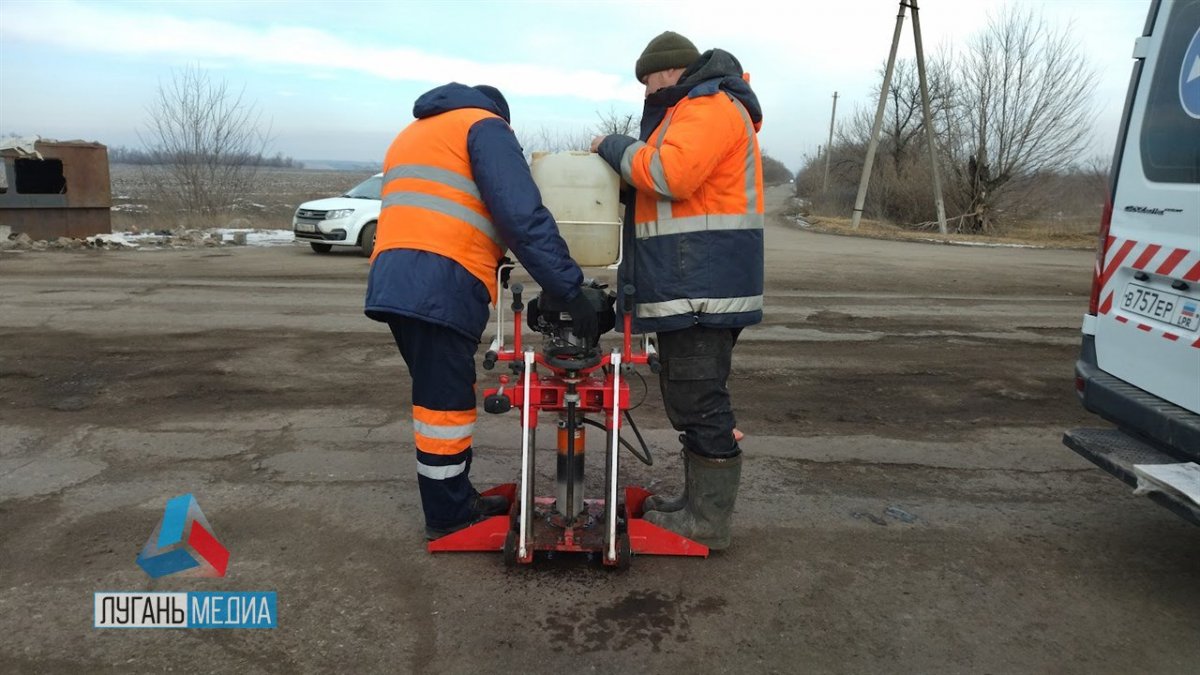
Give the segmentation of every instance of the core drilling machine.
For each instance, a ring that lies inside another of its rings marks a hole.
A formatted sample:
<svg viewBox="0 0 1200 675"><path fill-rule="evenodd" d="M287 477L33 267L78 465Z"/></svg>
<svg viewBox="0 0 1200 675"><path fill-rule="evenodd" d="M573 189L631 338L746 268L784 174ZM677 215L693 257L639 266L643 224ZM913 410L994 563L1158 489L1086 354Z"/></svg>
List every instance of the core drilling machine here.
<svg viewBox="0 0 1200 675"><path fill-rule="evenodd" d="M634 287L623 287L622 346L608 352L573 335L565 304L544 295L533 298L526 309L522 302L522 285L512 284L512 345L505 344L503 300L497 302L497 334L484 358L484 369L492 370L499 361L507 363L511 373L499 376L498 387L485 390L485 412L501 415L515 408L520 413L521 443L520 482L498 485L483 494L506 496L511 507L507 515L494 516L428 543L428 551L502 551L507 566L532 563L536 551L599 554L604 566L626 568L635 554L708 556L708 547L643 520L642 502L652 493L638 486L619 487L621 446L649 465L653 460L630 414L629 377L639 365L658 373L659 363L651 341L643 336L635 353L631 327ZM536 433L541 413L549 413L557 427L555 496L535 497ZM584 499L585 424L605 430L605 494L599 499ZM616 326L615 294L593 281L582 288L597 313L602 334ZM540 352L522 343L523 315L531 330L544 336ZM623 417L643 447L640 452L621 435Z"/></svg>

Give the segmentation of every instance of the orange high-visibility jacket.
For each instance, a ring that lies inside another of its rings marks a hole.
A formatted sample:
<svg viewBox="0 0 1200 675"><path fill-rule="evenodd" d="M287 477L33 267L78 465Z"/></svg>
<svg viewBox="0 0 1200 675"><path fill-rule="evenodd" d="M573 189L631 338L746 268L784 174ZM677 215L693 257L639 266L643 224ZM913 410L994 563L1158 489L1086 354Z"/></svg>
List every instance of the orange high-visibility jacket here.
<svg viewBox="0 0 1200 675"><path fill-rule="evenodd" d="M496 299L496 268L505 248L475 182L467 146L468 131L480 120L500 117L492 112L478 108L461 108L414 121L395 138L385 157L381 209L372 261L385 251L401 248L427 251L447 257L460 264L485 285L493 303Z"/></svg>
<svg viewBox="0 0 1200 675"><path fill-rule="evenodd" d="M638 332L675 330L692 326L739 327L761 322L763 303L763 185L757 132L762 114L735 58L719 49L704 54L695 72L669 91L648 97L641 140L609 135L598 149L600 154L636 191L636 201L626 225L626 255L620 274L622 285L630 283L636 288L634 326Z"/></svg>
<svg viewBox="0 0 1200 675"><path fill-rule="evenodd" d="M386 154L382 209L368 281L364 313L372 319L387 322L394 316L405 316L449 327L475 340L481 336L489 317L489 303L496 302L496 265L506 245L546 294L569 301L580 292L583 277L532 179L528 162L508 122L508 108L484 89L451 82L423 93L413 105L414 121L398 135Z"/></svg>
<svg viewBox="0 0 1200 675"><path fill-rule="evenodd" d="M638 190L634 219L640 238L669 230L676 232L687 231L702 221L712 230L714 223L761 228L763 210L761 159L754 125L744 107L731 96L712 95L695 98L685 98L668 111L663 121L646 142L635 142L622 155L621 175Z"/></svg>

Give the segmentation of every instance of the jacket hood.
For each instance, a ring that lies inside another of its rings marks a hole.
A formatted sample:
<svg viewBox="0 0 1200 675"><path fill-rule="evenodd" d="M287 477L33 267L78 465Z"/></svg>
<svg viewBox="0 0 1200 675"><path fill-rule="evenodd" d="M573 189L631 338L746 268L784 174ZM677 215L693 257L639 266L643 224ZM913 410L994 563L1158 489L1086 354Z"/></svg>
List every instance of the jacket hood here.
<svg viewBox="0 0 1200 675"><path fill-rule="evenodd" d="M711 49L705 52L684 71L678 84L663 89L647 98L647 103L670 107L686 96L692 98L714 94L720 91L725 91L739 100L747 110L757 130L762 124L762 110L756 95L751 88L748 81L743 77L744 72L739 60L733 54L721 49Z"/></svg>
<svg viewBox="0 0 1200 675"><path fill-rule="evenodd" d="M478 108L497 114L507 121L506 111L502 110L499 105L483 92L473 87L455 82L451 82L433 89L421 95L414 104L413 111L414 117L420 119L429 117L453 110L465 108Z"/></svg>
<svg viewBox="0 0 1200 675"><path fill-rule="evenodd" d="M716 78L732 77L740 80L744 71L738 59L730 53L720 49L710 49L704 53L686 69L680 78L678 86L686 86L693 87L703 82Z"/></svg>

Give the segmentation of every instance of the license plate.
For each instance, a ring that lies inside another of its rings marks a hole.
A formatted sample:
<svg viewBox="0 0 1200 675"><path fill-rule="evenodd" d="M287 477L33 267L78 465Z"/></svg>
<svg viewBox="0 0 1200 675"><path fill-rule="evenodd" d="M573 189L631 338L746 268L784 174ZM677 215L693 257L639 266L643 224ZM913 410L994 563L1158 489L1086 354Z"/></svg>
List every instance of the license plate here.
<svg viewBox="0 0 1200 675"><path fill-rule="evenodd" d="M1120 307L1128 312L1174 325L1185 329L1194 331L1200 328L1200 301L1183 296L1130 282L1126 287Z"/></svg>
<svg viewBox="0 0 1200 675"><path fill-rule="evenodd" d="M316 231L316 227L314 224L304 223L297 223L295 226L295 231L300 232L312 233Z"/></svg>

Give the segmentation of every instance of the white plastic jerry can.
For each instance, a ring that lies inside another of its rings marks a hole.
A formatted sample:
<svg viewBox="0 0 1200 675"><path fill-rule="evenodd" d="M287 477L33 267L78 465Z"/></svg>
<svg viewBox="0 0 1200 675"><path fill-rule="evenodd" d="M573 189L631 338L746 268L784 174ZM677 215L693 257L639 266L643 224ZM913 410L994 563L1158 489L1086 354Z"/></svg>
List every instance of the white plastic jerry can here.
<svg viewBox="0 0 1200 675"><path fill-rule="evenodd" d="M603 159L590 152L567 151L554 153L533 153L531 168L533 179L539 189L544 204L553 215L575 261L584 267L601 267L617 264L621 254L621 206L619 200L620 178Z"/></svg>

